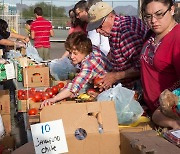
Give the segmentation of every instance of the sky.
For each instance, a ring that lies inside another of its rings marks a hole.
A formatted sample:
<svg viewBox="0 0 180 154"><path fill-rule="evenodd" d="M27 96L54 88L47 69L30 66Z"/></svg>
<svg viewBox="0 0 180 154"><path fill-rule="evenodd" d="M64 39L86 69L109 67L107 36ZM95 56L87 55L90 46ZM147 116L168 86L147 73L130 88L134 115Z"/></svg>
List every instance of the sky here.
<svg viewBox="0 0 180 154"><path fill-rule="evenodd" d="M111 0L113 1L107 0L102 0L107 2L114 7L118 6L122 6L131 5L135 7L137 7L137 1L139 0ZM28 5L33 5L38 2L44 2L51 3L51 0L0 0L0 2L5 3L13 4L20 3ZM80 0L52 0L52 4L58 6L69 6L73 5L79 1Z"/></svg>

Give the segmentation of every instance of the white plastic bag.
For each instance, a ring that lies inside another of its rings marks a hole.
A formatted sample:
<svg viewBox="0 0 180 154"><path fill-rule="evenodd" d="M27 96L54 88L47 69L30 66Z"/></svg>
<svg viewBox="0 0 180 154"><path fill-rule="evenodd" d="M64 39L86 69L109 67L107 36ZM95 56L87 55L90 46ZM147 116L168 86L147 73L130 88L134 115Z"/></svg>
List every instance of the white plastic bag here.
<svg viewBox="0 0 180 154"><path fill-rule="evenodd" d="M0 139L3 138L4 134L5 136L5 131L2 119L1 114L0 116Z"/></svg>
<svg viewBox="0 0 180 154"><path fill-rule="evenodd" d="M97 101L108 101L113 100L115 103L116 111L118 119L118 123L121 124L130 124L138 120L139 117L143 114L143 110L140 104L135 100L134 99L134 91L128 89L124 87L123 88L121 84L119 84L113 88L111 88L99 94L97 98Z"/></svg>
<svg viewBox="0 0 180 154"><path fill-rule="evenodd" d="M35 47L33 46L32 45L30 41L29 41L27 45L26 52L27 57L31 57L30 58L38 63L42 62L43 60L39 55Z"/></svg>
<svg viewBox="0 0 180 154"><path fill-rule="evenodd" d="M70 60L66 57L59 59L55 59L53 60L49 63L50 73L55 79L56 80L66 80L68 79L68 75L71 73L75 73L76 71L75 67L72 65Z"/></svg>

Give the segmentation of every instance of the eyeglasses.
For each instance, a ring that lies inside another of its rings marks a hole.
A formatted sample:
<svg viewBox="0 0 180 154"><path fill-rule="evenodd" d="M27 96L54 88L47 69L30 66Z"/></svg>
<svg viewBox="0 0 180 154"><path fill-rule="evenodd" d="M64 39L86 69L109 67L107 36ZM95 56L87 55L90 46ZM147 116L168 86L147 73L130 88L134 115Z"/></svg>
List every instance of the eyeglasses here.
<svg viewBox="0 0 180 154"><path fill-rule="evenodd" d="M162 19L165 15L171 8L170 7L163 13L158 13L158 10L155 14L149 15L145 15L144 18L146 21L151 21L153 17L157 19Z"/></svg>
<svg viewBox="0 0 180 154"><path fill-rule="evenodd" d="M80 15L83 11L78 11L80 12L76 13L76 17L79 17Z"/></svg>

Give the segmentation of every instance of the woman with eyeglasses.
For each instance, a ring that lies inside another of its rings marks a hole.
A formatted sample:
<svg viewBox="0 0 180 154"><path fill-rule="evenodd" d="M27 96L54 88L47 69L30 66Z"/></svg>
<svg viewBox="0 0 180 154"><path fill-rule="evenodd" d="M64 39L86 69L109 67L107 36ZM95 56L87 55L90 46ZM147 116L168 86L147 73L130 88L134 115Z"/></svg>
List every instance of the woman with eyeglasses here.
<svg viewBox="0 0 180 154"><path fill-rule="evenodd" d="M180 128L180 121L172 119L164 115L161 111L159 107L159 97L161 93L166 89L173 90L180 87L180 28L180 24L177 23L174 18L174 13L175 9L174 5L173 0L144 0L142 4L141 10L143 19L147 24L151 30L143 47L141 55L141 77L144 94L144 99L146 103L151 111L152 115L152 120L158 125L164 127L169 127L175 129Z"/></svg>

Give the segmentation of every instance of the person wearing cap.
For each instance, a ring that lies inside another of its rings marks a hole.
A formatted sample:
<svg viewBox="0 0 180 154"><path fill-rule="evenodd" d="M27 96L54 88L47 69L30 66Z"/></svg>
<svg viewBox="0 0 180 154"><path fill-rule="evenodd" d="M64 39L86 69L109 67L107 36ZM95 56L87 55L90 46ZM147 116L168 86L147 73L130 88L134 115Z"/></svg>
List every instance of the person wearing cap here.
<svg viewBox="0 0 180 154"><path fill-rule="evenodd" d="M89 16L89 22L87 26L87 30L90 31L95 29L97 32L109 38L110 47L110 51L109 55L111 63L113 70L105 75L102 80L101 88L106 89L117 83L121 82L126 88L134 89L136 84L139 79L139 66L140 68L139 62L140 54L144 40L147 30L146 25L139 19L135 17L131 16L122 16L116 15L114 9L107 3L103 2L99 2L91 6L88 12Z"/></svg>
<svg viewBox="0 0 180 154"><path fill-rule="evenodd" d="M109 55L108 54L110 50L109 42L108 38L96 32L96 30L91 30L93 31L88 31L88 39L89 37L93 45L97 46L105 55ZM83 0L79 1L79 2L75 4L74 9L76 15L76 19L77 18L84 22L88 23L88 11L90 6L98 2L103 1L101 0L92 0L84 1L86 0Z"/></svg>

